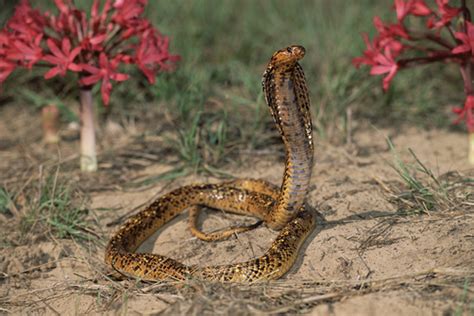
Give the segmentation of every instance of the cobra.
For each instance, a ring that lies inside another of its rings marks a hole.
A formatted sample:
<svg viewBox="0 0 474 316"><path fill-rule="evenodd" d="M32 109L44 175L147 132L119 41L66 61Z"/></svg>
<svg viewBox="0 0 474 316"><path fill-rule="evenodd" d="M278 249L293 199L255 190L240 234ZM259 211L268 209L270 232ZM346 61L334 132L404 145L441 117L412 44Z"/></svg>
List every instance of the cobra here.
<svg viewBox="0 0 474 316"><path fill-rule="evenodd" d="M241 179L215 184L200 184L180 187L158 198L144 209L127 220L111 238L105 252L105 262L115 269L125 274L147 280L163 280L167 279L182 280L190 278L212 281L250 283L280 278L293 266L303 243L315 225L314 215L306 204L313 164L313 152L312 125L310 111L310 102L304 73L298 62L305 54L305 48L294 45L275 52L269 62L263 76L262 84L266 100L285 147L286 155L285 167L282 184L278 187L264 180L248 179ZM208 266L186 265L171 258L157 254L136 252L137 248L158 229L185 210L189 210L189 226L193 235L205 240L218 240L226 238L235 233L252 229L255 225L230 228L212 233L204 233L196 227L196 220L203 206L214 208L233 213L253 216L264 222L269 228L280 231L278 235L267 251L260 257L244 262L225 265Z"/></svg>

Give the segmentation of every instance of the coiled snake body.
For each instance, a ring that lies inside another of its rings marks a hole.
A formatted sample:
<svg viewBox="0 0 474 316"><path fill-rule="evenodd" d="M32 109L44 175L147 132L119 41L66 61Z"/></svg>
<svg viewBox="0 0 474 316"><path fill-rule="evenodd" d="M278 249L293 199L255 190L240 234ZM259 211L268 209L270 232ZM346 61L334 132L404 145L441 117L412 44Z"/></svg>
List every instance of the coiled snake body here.
<svg viewBox="0 0 474 316"><path fill-rule="evenodd" d="M142 211L128 219L110 240L105 252L105 262L120 272L148 280L178 279L193 278L213 281L230 282L255 282L279 278L287 272L296 260L300 247L315 225L314 216L305 204L310 181L313 162L313 153L312 130L309 99L303 70L297 61L305 55L305 49L300 46L291 46L274 53L264 73L262 83L267 103L283 140L286 151L286 161L283 182L280 188L263 180L242 179L216 184L191 185L178 188L157 199ZM235 232L248 230L254 227L234 227L224 231L212 234L203 233L196 228L196 221L201 205L239 214L256 216L269 227L280 232L268 251L262 256L246 262L216 266L188 266L170 258L157 254L135 252L139 245L157 230L184 210L189 208L190 218L189 225L193 234L202 239L213 240L226 238Z"/></svg>

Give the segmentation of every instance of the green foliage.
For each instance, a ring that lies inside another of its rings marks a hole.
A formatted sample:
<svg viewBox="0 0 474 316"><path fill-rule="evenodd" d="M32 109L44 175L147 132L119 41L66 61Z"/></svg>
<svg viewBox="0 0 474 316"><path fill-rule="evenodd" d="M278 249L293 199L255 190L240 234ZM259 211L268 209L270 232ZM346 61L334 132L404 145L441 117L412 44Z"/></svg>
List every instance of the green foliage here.
<svg viewBox="0 0 474 316"><path fill-rule="evenodd" d="M364 117L379 123L406 123L430 126L447 126L450 121L444 106L460 101L456 98L460 81L457 69L447 69L441 65L432 70L428 67L416 70L414 74L400 73L391 92L383 95L379 78L371 78L364 72L354 70L350 60L362 52L364 44L360 36L360 30L373 30L372 21L374 15L393 15L391 9L392 1L361 1L354 3L340 0L332 1L267 1L263 2L247 1L228 2L218 5L212 0L192 4L179 2L151 3L148 11L153 20L157 20L165 33L171 35L173 47L183 56L182 72L192 76L195 71L213 72L208 81L202 83L213 88L213 95L223 90L232 93L251 102L253 108L259 108L267 123L269 119L267 113L260 108L264 107L259 81L266 62L274 50L292 43L300 43L307 48L308 54L302 62L308 80L315 117L315 126L321 135L326 135L329 129L344 132L347 106L353 106L356 117ZM447 84L446 75L452 79ZM423 119L430 114L431 120ZM179 88L175 93L184 93ZM392 97L396 91L397 98ZM261 134L261 129L256 131Z"/></svg>
<svg viewBox="0 0 474 316"><path fill-rule="evenodd" d="M32 230L38 230L45 231L59 238L72 238L82 240L89 240L91 236L88 233L86 217L87 211L82 207L82 203L73 188L71 183L59 178L58 172L39 179L36 188L30 188L29 197L21 212L25 215L21 218L20 225L21 232L25 235Z"/></svg>
<svg viewBox="0 0 474 316"><path fill-rule="evenodd" d="M7 214L9 211L9 206L11 202L11 200L8 192L4 188L0 187L0 213L5 214Z"/></svg>
<svg viewBox="0 0 474 316"><path fill-rule="evenodd" d="M115 86L111 98L111 115L130 116L135 120L144 120L156 113L167 113L174 126L176 152L191 170L199 170L206 164L218 166L229 159L229 154L238 146L250 148L268 146L267 130L271 123L261 90L261 76L271 55L275 50L290 44L300 44L306 47L307 55L302 62L310 89L315 130L323 137L340 137L347 132L347 107L351 108L355 118L363 118L378 124L415 124L425 126L449 126L451 119L445 106L461 102L462 87L458 71L441 64L398 74L390 91L382 93L380 78L370 77L366 71L357 71L351 64L352 58L361 54L365 46L359 33L365 31L374 32L372 21L374 15L393 18L392 1L363 0L355 2L340 0L327 1L323 0L278 0L260 1L248 0L230 1L202 0L198 1L176 0L172 1L148 1L147 16L160 31L171 38L170 52L181 55L182 59L175 72L161 74L154 85L149 85L141 73L132 70L132 79ZM72 79L65 82L40 80L42 73L34 72L30 74L15 74L15 80L7 80L5 87L14 102L18 102L16 90L18 80L21 85L46 97L56 95L61 99L78 97ZM52 8L52 1L40 0L34 6ZM94 89L96 104L100 105L100 91ZM154 122L154 126L161 127L163 122ZM80 6L91 5L89 0Z"/></svg>
<svg viewBox="0 0 474 316"><path fill-rule="evenodd" d="M50 95L49 91L47 91L42 94L37 93L32 90L28 89L19 89L20 94L19 97L23 102L31 104L37 108L41 108L45 106L51 105L55 105L58 109L60 114L61 119L67 122L76 122L80 120L75 113L64 103L62 99L61 99L55 95Z"/></svg>
<svg viewBox="0 0 474 316"><path fill-rule="evenodd" d="M182 159L196 171L201 162L201 157L199 154L198 126L200 118L199 112L194 118L189 128L183 129L180 133L179 142L177 148L178 149Z"/></svg>

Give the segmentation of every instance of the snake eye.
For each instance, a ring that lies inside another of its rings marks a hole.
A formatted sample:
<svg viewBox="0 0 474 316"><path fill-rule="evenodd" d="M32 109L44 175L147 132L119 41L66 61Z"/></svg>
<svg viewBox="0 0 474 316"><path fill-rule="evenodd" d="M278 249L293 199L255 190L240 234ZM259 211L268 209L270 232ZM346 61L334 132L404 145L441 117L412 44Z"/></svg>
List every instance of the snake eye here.
<svg viewBox="0 0 474 316"><path fill-rule="evenodd" d="M287 49L286 49L288 53L292 53L292 48L291 47L287 47Z"/></svg>

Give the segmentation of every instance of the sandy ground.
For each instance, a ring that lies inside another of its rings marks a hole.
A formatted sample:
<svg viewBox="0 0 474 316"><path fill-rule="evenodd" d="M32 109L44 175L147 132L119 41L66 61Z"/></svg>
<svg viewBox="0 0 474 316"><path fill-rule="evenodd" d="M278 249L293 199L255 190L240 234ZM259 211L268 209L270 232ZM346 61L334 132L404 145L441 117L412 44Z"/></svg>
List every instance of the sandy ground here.
<svg viewBox="0 0 474 316"><path fill-rule="evenodd" d="M299 262L282 280L251 286L208 284L191 280L183 284L147 283L121 278L102 262L104 246L108 238L118 227L121 217L131 213L138 207L162 193L184 184L219 180L202 176L189 176L170 181L161 181L144 190L125 190L108 182L103 190L93 189L88 206L96 221L97 240L89 243L80 243L74 240L32 235L27 243L3 242L0 251L0 314L131 314L218 314L305 313L317 315L468 315L474 312L474 211L471 185L469 205L463 204L449 208L417 215L399 213L402 204L393 201L396 188L402 188L400 178L389 165L393 158L384 137L390 135L403 161L414 162L407 149L412 148L419 159L437 175L454 172L463 177L474 177L473 169L466 162L467 143L464 135L440 130L422 131L410 128L396 131L367 129L354 132L354 143L350 146L334 146L321 141L317 142L312 184L308 202L320 212L317 228L305 244ZM262 254L271 243L276 233L264 227L235 236L224 242L208 243L193 238L186 226L186 212L148 240L140 249L167 255L190 264L223 264L243 261ZM230 166L227 172L237 177L256 177L279 183L283 169L282 153L277 148L274 153L259 155L249 153L243 163ZM41 151L40 146L18 142L5 122L0 127L3 147L0 152L2 180L5 184L13 177L11 165L19 161L32 165L37 162L33 152ZM252 219L207 210L202 222L204 230L213 230L237 222L252 222ZM140 177L157 175L172 167L166 163L153 163L138 171L131 169L123 171ZM10 232L15 219L5 219L0 224L0 230Z"/></svg>

